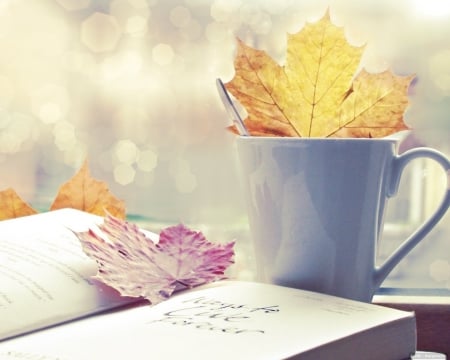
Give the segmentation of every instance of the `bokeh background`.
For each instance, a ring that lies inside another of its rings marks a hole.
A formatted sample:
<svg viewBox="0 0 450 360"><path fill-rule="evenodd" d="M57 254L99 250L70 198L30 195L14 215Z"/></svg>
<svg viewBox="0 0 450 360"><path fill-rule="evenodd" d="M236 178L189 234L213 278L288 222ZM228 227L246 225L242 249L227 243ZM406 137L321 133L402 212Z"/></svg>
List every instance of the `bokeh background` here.
<svg viewBox="0 0 450 360"><path fill-rule="evenodd" d="M446 0L314 0L0 0L0 190L11 186L27 201L40 210L48 209L61 183L73 175L84 160L88 159L92 175L107 182L114 194L126 201L128 213L156 222L201 224L216 236L246 237L245 207L243 200L233 136L224 129L230 122L217 94L215 84L217 76L228 82L233 76L233 61L237 36L254 47L265 50L282 64L286 48L286 34L299 31L306 22L318 20L329 9L333 23L344 27L349 40L354 45L367 44L361 66L376 73L389 68L399 75L416 74L417 79L410 91L411 105L406 114L406 122L414 128L414 137L405 147L428 145L450 155L450 3ZM382 258L431 212L443 190L446 176L425 161L410 167L403 180L401 192L389 209L385 238L380 249ZM393 273L387 284L450 289L450 223L448 214L437 229ZM248 249L248 240L239 240L244 254Z"/></svg>

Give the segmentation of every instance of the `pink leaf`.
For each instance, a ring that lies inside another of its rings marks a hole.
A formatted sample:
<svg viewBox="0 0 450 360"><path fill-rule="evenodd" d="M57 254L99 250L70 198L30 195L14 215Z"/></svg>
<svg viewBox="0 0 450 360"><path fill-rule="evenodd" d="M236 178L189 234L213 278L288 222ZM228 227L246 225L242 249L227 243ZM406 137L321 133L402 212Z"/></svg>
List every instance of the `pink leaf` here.
<svg viewBox="0 0 450 360"><path fill-rule="evenodd" d="M96 278L119 291L123 296L144 297L154 304L167 298L178 288L192 287L225 278L224 272L233 262L234 250L234 242L223 244L215 244L208 242L201 232L196 232L181 224L164 229L160 235L159 242L155 243L149 238L134 224L107 215L99 228L100 232L92 230L85 232L76 233L86 254L98 263L98 271Z"/></svg>

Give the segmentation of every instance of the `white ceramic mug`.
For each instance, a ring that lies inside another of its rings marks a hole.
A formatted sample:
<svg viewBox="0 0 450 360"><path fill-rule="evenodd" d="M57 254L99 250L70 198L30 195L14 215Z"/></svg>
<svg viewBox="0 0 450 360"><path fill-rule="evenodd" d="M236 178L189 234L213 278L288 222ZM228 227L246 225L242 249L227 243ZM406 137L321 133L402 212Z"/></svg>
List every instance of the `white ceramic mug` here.
<svg viewBox="0 0 450 360"><path fill-rule="evenodd" d="M416 148L397 156L396 141L391 139L336 139L257 137L244 136L237 139L237 147L242 169L243 180L247 195L249 223L254 245L258 279L262 281L311 290L363 301L369 301L384 279L406 254L425 237L444 215L450 204L450 161L441 153L429 148ZM380 267L376 267L376 249L383 227L383 216L387 199L395 195L405 165L415 158L430 158L440 164L447 175L447 187L443 200L436 210Z"/></svg>

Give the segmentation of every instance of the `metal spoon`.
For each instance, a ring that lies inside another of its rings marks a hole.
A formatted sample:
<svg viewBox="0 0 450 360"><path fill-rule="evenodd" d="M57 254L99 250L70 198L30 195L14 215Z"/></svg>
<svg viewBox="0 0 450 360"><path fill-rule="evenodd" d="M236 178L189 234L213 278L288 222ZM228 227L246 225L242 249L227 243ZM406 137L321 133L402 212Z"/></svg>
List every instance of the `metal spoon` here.
<svg viewBox="0 0 450 360"><path fill-rule="evenodd" d="M250 135L244 124L244 123L228 93L223 83L220 78L217 78L216 81L217 88L221 99L228 113L231 117L238 131L241 136L248 136Z"/></svg>

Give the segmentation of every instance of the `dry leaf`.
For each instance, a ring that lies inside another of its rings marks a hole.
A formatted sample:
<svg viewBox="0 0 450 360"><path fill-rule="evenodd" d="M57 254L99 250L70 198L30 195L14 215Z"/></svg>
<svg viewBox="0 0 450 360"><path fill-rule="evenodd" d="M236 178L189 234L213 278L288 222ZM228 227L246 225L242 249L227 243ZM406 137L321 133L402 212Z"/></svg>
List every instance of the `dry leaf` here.
<svg viewBox="0 0 450 360"><path fill-rule="evenodd" d="M0 191L0 220L4 220L14 218L30 215L38 213L34 209L21 199L18 195L12 188L5 189L7 190Z"/></svg>
<svg viewBox="0 0 450 360"><path fill-rule="evenodd" d="M126 218L125 205L123 201L119 200L110 192L106 183L95 179L90 176L87 162L86 160L75 176L66 183L62 185L50 209L54 210L67 207L81 210L102 216L105 216L105 211L119 218ZM5 220L35 214L38 212L22 200L13 189L10 188L0 192L0 220Z"/></svg>
<svg viewBox="0 0 450 360"><path fill-rule="evenodd" d="M64 208L72 208L88 212L97 215L104 216L107 212L116 217L125 218L125 206L124 202L116 198L110 191L106 183L95 179L91 177L86 160L77 173L68 181L61 186L57 195L49 210L54 210Z"/></svg>
<svg viewBox="0 0 450 360"><path fill-rule="evenodd" d="M413 76L399 77L388 71L378 74L372 74L362 71L355 77L364 48L351 46L347 41L343 29L331 24L328 12L321 20L313 24L307 24L300 32L288 36L286 66L280 66L263 51L254 49L239 41L234 66L236 75L225 86L245 108L248 114L245 124L251 135L311 137L382 137L408 128L403 121L403 114L408 104L407 91Z"/></svg>
<svg viewBox="0 0 450 360"><path fill-rule="evenodd" d="M100 232L92 229L86 232L76 233L81 242L84 252L98 263L98 272L96 278L119 291L123 296L144 297L154 304L167 298L178 288L192 287L224 278L224 272L232 263L234 242L223 244L214 244L207 241L202 233L193 231L182 225L173 226L163 230L160 235L159 242L155 243L148 237L134 224L107 215L99 228Z"/></svg>
<svg viewBox="0 0 450 360"><path fill-rule="evenodd" d="M371 74L363 70L353 82L353 91L342 105L338 114L339 124L346 124L330 135L336 137L383 137L408 128L403 121L403 115L408 103L407 94L409 85L413 77L397 77L388 71L376 74Z"/></svg>

